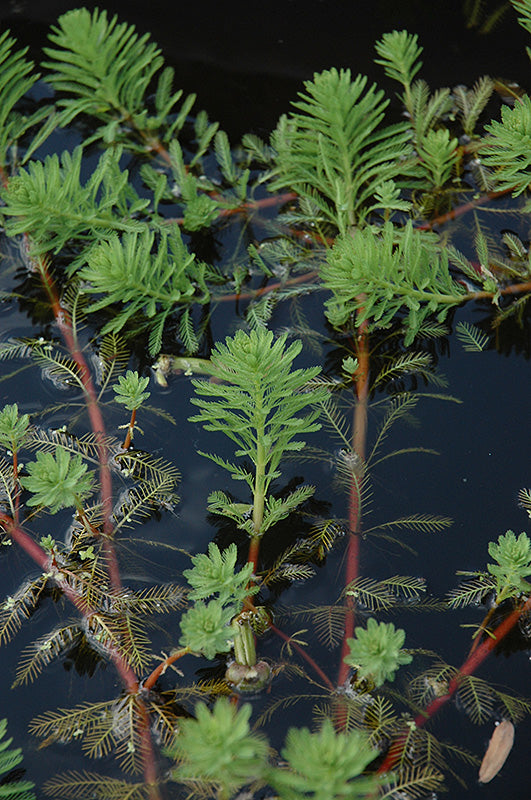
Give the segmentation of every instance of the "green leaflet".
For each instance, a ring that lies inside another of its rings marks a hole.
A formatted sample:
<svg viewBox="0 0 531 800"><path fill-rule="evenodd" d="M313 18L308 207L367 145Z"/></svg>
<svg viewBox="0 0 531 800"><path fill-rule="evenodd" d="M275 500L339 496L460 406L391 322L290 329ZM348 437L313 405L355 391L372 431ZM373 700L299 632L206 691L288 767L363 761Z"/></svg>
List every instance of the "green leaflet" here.
<svg viewBox="0 0 531 800"><path fill-rule="evenodd" d="M313 81L304 82L306 93L300 93L301 100L292 104L298 110L287 117L282 117L270 141L276 153L276 167L273 173L272 189L293 188L301 197L313 200L327 220L344 233L353 225L364 220L367 210L378 188L387 181L412 173L410 136L407 122L381 128L388 101L381 90L377 90L374 84L367 88L367 77L358 74L352 81L350 71L333 69L315 75Z"/></svg>
<svg viewBox="0 0 531 800"><path fill-rule="evenodd" d="M78 273L80 278L86 282L84 292L102 296L89 305L88 311L92 312L120 307L102 329L102 333L118 332L136 315L141 312L148 320L145 325L151 329L150 350L152 356L159 352L163 326L169 314L178 309L196 302L207 303L210 296L204 280L205 266L190 253L182 240L178 227L173 225L170 230L161 232L156 251L154 249L155 233L145 228L140 232L126 233L121 239L116 233L91 248L86 255L86 265Z"/></svg>
<svg viewBox="0 0 531 800"><path fill-rule="evenodd" d="M423 321L430 315L436 313L439 321L443 320L450 309L463 301L467 291L454 281L448 269L448 260L445 253L435 248L422 232L414 230L410 221L399 234L392 223L386 223L380 234L368 228L338 238L321 270L322 281L334 296L326 302L328 319L337 328L349 323L369 320L374 327L386 327L402 312L405 316L405 345L411 344Z"/></svg>

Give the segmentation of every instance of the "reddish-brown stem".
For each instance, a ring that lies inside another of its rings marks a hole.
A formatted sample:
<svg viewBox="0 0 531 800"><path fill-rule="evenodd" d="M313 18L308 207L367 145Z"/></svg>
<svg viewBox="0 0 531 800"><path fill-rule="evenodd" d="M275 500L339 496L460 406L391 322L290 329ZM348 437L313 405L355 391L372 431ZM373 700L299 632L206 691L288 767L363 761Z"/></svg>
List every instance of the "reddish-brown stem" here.
<svg viewBox="0 0 531 800"><path fill-rule="evenodd" d="M18 464L18 455L16 450L13 450L13 469L14 491L14 518L16 523L20 522L19 521L20 499L20 486L18 472L19 469Z"/></svg>
<svg viewBox="0 0 531 800"><path fill-rule="evenodd" d="M268 285L257 289L239 293L240 294L230 294L216 297L216 302L237 301L247 299L254 299L262 296L277 289L283 288L287 286L291 286L315 280L319 276L316 270L311 272L302 274L295 277L291 278L284 282L277 281Z"/></svg>
<svg viewBox="0 0 531 800"><path fill-rule="evenodd" d="M353 424L353 454L357 460L353 470L349 499L349 537L346 556L345 586L349 585L358 577L359 567L359 539L362 517L361 488L365 466L367 426L367 413L369 393L369 346L368 327L366 322L362 322L358 328L356 353L358 364L354 377L356 397ZM350 650L346 640L354 636L355 624L355 604L352 597L346 596L345 625L337 685L342 686L347 679L350 667L343 660Z"/></svg>
<svg viewBox="0 0 531 800"><path fill-rule="evenodd" d="M191 652L188 647L184 647L170 655L159 664L145 680L143 683L143 688L147 690L152 689L160 676L164 674L169 666L185 655Z"/></svg>
<svg viewBox="0 0 531 800"><path fill-rule="evenodd" d="M253 536L250 541L248 555L248 563L251 563L253 566L253 573L256 573L257 568L259 551L260 547L260 536Z"/></svg>
<svg viewBox="0 0 531 800"><path fill-rule="evenodd" d="M135 424L136 420L136 413L137 409L135 408L131 411L131 416L126 436L123 443L122 448L124 450L128 450L131 444Z"/></svg>
<svg viewBox="0 0 531 800"><path fill-rule="evenodd" d="M289 644L312 668L321 679L331 692L336 691L333 683L310 655L301 647L291 639L291 637L279 629L274 624L270 623L270 629L277 635Z"/></svg>
<svg viewBox="0 0 531 800"><path fill-rule="evenodd" d="M437 225L441 225L467 213L477 207L484 204L489 201L508 194L513 189L507 189L500 191L494 191L488 192L466 203L464 203L437 217L416 227L422 230L430 230Z"/></svg>
<svg viewBox="0 0 531 800"><path fill-rule="evenodd" d="M74 335L69 314L61 305L55 288L55 284L49 270L47 259L40 256L35 262L37 268L40 274L43 285L48 295L55 319L70 354L78 368L78 375L85 394L87 410L89 415L92 430L98 443L98 456L100 472L100 487L103 516L104 545L108 571L113 590L117 592L121 589L121 581L117 558L112 542L112 525L111 521L112 503L112 487L111 476L108 460L108 452L105 443L105 428L95 389L90 372L83 354Z"/></svg>
<svg viewBox="0 0 531 800"><path fill-rule="evenodd" d="M441 707L448 702L459 688L463 678L474 673L479 666L513 628L523 614L531 611L531 597L526 602L512 611L496 628L487 638L472 651L459 669L457 674L449 683L447 693L440 697L436 697L414 720L417 727L421 727L437 713ZM400 745L404 743L405 737L401 736L391 746L386 757L376 772L380 774L387 772L392 769L400 758L402 750Z"/></svg>
<svg viewBox="0 0 531 800"><path fill-rule="evenodd" d="M122 587L117 557L112 541L112 484L105 438L105 428L95 389L90 372L83 354L74 335L69 314L61 305L48 266L47 258L39 257L35 263L48 296L56 322L71 356L77 365L79 378L85 394L86 404L92 430L97 440L100 478L100 489L103 512L103 532L106 563L113 592L118 594ZM139 735L144 775L151 800L161 800L157 784L156 760L150 730L149 715L142 698L138 697L139 718L137 731ZM137 694L139 687L138 679L118 650L107 647L108 652L128 692ZM9 534L41 565L48 563L47 555L23 530L14 524L10 526ZM67 597L85 617L89 617L91 612L84 600L74 592L67 582L58 580L58 584Z"/></svg>
<svg viewBox="0 0 531 800"><path fill-rule="evenodd" d="M62 592L88 622L96 612L88 605L84 597L78 592L66 581L61 578L61 571L53 566L53 559L19 525L6 514L0 511L0 523L6 532L32 559L46 573L51 571L51 576ZM157 778L156 761L150 732L149 715L142 698L138 695L139 721L138 729L140 740L144 771L144 777L149 789L151 800L161 800L157 785ZM137 694L139 690L139 682L135 674L122 655L116 648L107 644L105 648L129 694Z"/></svg>

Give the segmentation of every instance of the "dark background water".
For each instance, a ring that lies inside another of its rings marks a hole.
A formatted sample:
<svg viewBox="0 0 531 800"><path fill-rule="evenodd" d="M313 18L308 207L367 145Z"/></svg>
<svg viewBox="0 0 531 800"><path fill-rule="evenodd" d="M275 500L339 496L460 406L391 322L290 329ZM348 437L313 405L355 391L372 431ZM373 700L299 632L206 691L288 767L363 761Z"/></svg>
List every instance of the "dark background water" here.
<svg viewBox="0 0 531 800"><path fill-rule="evenodd" d="M234 143L245 131L267 135L302 84L314 71L333 66L364 72L393 94L397 88L385 81L379 68L372 64L374 41L386 30L406 28L418 34L424 47L422 75L432 87L471 84L482 74L512 79L529 89L529 62L524 49L529 37L518 27L511 9L489 36L467 27L462 2L433 3L429 0L356 2L300 2L296 1L232 4L114 1L97 4L152 35L176 70L176 84L198 95L197 108L203 108L226 130ZM530 531L527 516L517 505L517 490L529 484L530 327L509 336L506 351L468 355L452 337L448 353L440 357L440 368L449 378L449 391L463 402L459 405L427 401L419 408L420 431L399 431L392 445L420 444L437 449L441 455L409 457L407 462L391 461L375 475L374 514L380 519L414 511L448 514L456 521L448 533L406 539L419 553L413 562L388 545L363 543L362 568L366 573L383 576L405 571L425 576L434 594L441 595L454 585L456 569L482 569L486 559L486 543L508 529ZM99 672L95 679L81 678L57 663L44 674L37 688L8 690L21 645L52 625L37 615L31 630L0 652L5 679L1 713L9 717L11 734L21 743L29 717L54 705L67 706L88 699L110 696L116 681L111 669ZM176 461L183 474L178 517L170 521L182 547L201 552L212 534L204 512L209 487L224 488L223 477L192 451L182 453L182 435L171 440L166 429L159 443L156 419L145 426L163 455ZM475 612L404 619L409 645L435 648L450 662L459 664L468 648L470 631L459 629L459 623L476 621ZM1 0L0 29L10 27L21 43L29 43L36 59L49 27L61 13L80 4L58 0ZM466 791L452 783L449 797L522 799L528 797L530 719L518 726L515 748L500 778L480 790L474 786L474 769L462 769L471 787ZM452 706L435 723L434 732L481 754L492 729L490 724L475 728ZM81 766L74 748L55 747L39 754L32 739L25 744L27 769L36 781L65 768ZM529 655L524 652L492 660L481 675L525 693L530 681ZM327 601L336 593L341 554L336 553L307 589L293 588L284 599L286 604ZM185 418L188 414L189 381L175 380L166 391L152 386L154 402ZM32 567L21 555L2 563L2 580L7 594ZM29 387L22 375L15 384L1 384L2 404L27 395ZM10 326L28 334L25 316L12 309L3 319L4 332ZM52 389L31 385L33 396L27 402L36 407L49 401ZM311 479L318 483L318 497L329 499L326 471L314 469ZM455 318L476 322L486 315L485 307L461 309ZM167 581L163 560L150 554L147 572ZM206 435L186 424L194 448L204 446ZM309 711L300 713L300 722L310 724ZM499 3L484 3L485 12L493 11ZM295 724L298 717L286 711L286 721ZM338 497L336 513L344 513L343 501ZM317 653L334 664L338 657ZM222 316L215 334L223 335ZM109 764L94 764L105 771ZM282 323L282 310L274 323ZM154 526L153 539L161 534Z"/></svg>

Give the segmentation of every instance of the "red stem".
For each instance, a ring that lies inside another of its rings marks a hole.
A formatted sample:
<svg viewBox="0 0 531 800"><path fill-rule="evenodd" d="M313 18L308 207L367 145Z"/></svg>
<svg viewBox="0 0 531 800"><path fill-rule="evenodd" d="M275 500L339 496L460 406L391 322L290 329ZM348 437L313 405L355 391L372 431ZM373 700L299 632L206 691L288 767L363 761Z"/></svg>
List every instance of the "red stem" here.
<svg viewBox="0 0 531 800"><path fill-rule="evenodd" d="M122 448L124 451L129 449L131 442L136 419L136 413L137 409L136 408L132 410L129 424L126 436L122 446Z"/></svg>
<svg viewBox="0 0 531 800"><path fill-rule="evenodd" d="M272 624L271 622L269 626L272 631L289 644L289 646L296 650L299 655L307 662L318 675L332 693L335 691L335 687L333 683L310 655L302 648L296 642L292 641L291 637Z"/></svg>
<svg viewBox="0 0 531 800"><path fill-rule="evenodd" d="M346 557L345 586L349 586L359 575L359 537L361 530L362 513L361 488L366 451L367 415L369 392L369 342L367 322L362 322L358 328L357 351L358 366L354 378L357 400L354 412L353 429L353 452L359 461L358 473L352 476L349 500L349 537ZM355 604L352 596L346 596L345 625L337 685L342 686L348 678L350 668L343 659L349 652L348 639L354 637L355 623Z"/></svg>
<svg viewBox="0 0 531 800"><path fill-rule="evenodd" d="M86 403L92 430L96 438L100 473L100 487L103 516L104 547L111 584L115 592L119 592L122 587L117 558L112 542L112 536L113 528L111 520L112 504L112 487L111 474L108 462L108 452L105 443L105 427L92 378L83 354L73 333L70 317L66 309L61 306L54 282L49 271L47 259L40 256L35 263L40 274L43 285L48 295L56 322L71 356L78 367L78 374L85 393Z"/></svg>
<svg viewBox="0 0 531 800"><path fill-rule="evenodd" d="M473 650L459 669L457 675L449 682L447 694L436 698L414 720L417 727L421 727L437 713L441 707L448 702L459 688L463 677L473 674L486 658L514 627L522 615L531 610L531 596L525 603L511 612L482 643ZM376 772L382 774L392 769L400 758L405 737L402 736L392 743L386 757Z"/></svg>

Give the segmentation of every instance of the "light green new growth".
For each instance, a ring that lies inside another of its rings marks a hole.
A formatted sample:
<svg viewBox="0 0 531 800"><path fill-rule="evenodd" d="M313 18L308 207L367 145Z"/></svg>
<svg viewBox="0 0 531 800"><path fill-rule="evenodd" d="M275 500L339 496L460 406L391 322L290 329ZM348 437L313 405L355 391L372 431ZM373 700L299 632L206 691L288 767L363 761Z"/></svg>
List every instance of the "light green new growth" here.
<svg viewBox="0 0 531 800"><path fill-rule="evenodd" d="M172 747L167 750L168 754L177 760L178 766L172 773L173 780L206 783L210 789L215 788L218 800L227 800L243 787L263 778L267 764L268 746L265 738L251 731L249 723L252 710L251 704L245 704L239 709L225 697L216 700L211 712L203 702L197 705L195 711L196 719L179 719L179 732Z"/></svg>
<svg viewBox="0 0 531 800"><path fill-rule="evenodd" d="M29 475L20 478L20 484L33 494L27 501L27 506L44 506L53 514L63 508L73 506L78 507L84 499L90 495L93 489L92 477L86 473L88 467L82 460L81 455L72 456L64 447L56 447L55 454L39 451L36 460L25 465Z"/></svg>
<svg viewBox="0 0 531 800"><path fill-rule="evenodd" d="M287 763L286 767L271 770L268 780L283 800L363 800L370 797L376 797L381 778L375 775L363 776L364 769L377 757L378 752L369 745L366 734L358 731L347 733L336 733L332 721L326 718L320 731L312 733L306 728L297 729L291 728L288 732L285 746L282 751L282 756Z"/></svg>
<svg viewBox="0 0 531 800"><path fill-rule="evenodd" d="M498 563L487 565L488 572L496 577L496 602L499 603L508 597L530 592L531 585L526 579L531 576L531 540L523 531L517 538L513 531L509 530L505 535L500 535L497 543L490 542L488 548L489 555Z"/></svg>
<svg viewBox="0 0 531 800"><path fill-rule="evenodd" d="M412 656L401 649L405 640L405 632L401 629L396 629L392 623L379 623L373 618L368 618L366 630L360 627L356 628L355 637L347 640L351 652L343 660L357 671L357 677L372 680L377 687L382 685L386 681L393 681L396 671L399 667L412 661Z"/></svg>
<svg viewBox="0 0 531 800"><path fill-rule="evenodd" d="M143 223L130 218L149 206L149 199L140 198L128 181L128 172L120 170L119 163L120 153L108 151L102 155L96 167L85 184L81 184L82 150L79 146L71 153L64 151L59 159L57 154L47 156L43 162L31 161L26 169L21 169L9 179L7 186L0 189L0 195L5 204L1 211L7 217L3 223L9 236L26 235L31 241L32 252L59 251L74 239L80 242L92 242L95 236L115 230L132 232L143 228Z"/></svg>
<svg viewBox="0 0 531 800"><path fill-rule="evenodd" d="M483 140L481 151L481 158L485 165L493 170L496 183L496 189L500 191L512 191L513 196L518 196L526 190L531 182L531 98L526 94L515 103L514 107L503 105L501 111L501 122L494 120L484 128L490 135Z"/></svg>
<svg viewBox="0 0 531 800"><path fill-rule="evenodd" d="M377 192L382 192L382 184L412 173L410 136L406 122L380 128L388 102L382 90L377 90L374 84L367 89L367 77L358 74L352 81L350 71L333 69L314 75L314 80L304 82L306 93L299 93L301 100L292 104L298 110L287 117L282 117L271 139L272 146L276 152L276 162L271 189L292 188L303 198L311 200L327 221L345 233L356 223L363 222Z"/></svg>
<svg viewBox="0 0 531 800"><path fill-rule="evenodd" d="M26 414L19 415L18 408L17 403L4 406L0 412L0 445L13 453L17 452L24 442L27 436L29 425L29 416Z"/></svg>
<svg viewBox="0 0 531 800"><path fill-rule="evenodd" d="M253 565L247 562L239 572L235 572L237 553L236 545L232 543L221 552L215 543L211 542L208 547L208 555L202 554L192 557L193 569L183 570L183 575L193 588L187 595L192 600L198 600L207 598L217 593L219 601L223 604L229 602L237 604L258 591L258 587L248 587L253 571Z"/></svg>
<svg viewBox="0 0 531 800"><path fill-rule="evenodd" d="M441 129L437 130L430 130L419 144L419 154L421 158L419 165L419 172L427 179L434 189L440 189L451 177L454 169L459 159L457 138L451 138L448 129Z"/></svg>
<svg viewBox="0 0 531 800"><path fill-rule="evenodd" d="M198 601L182 616L180 625L182 634L179 641L182 646L188 648L192 653L204 655L207 659L214 659L216 654L228 652L232 646L232 634L228 626L232 618L237 612L236 606L226 606L218 599L212 599L207 605L202 601Z"/></svg>
<svg viewBox="0 0 531 800"><path fill-rule="evenodd" d="M325 397L325 390L312 388L308 384L321 370L316 368L292 370L292 363L302 346L299 340L286 347L286 334L274 340L272 332L259 329L248 334L240 330L235 336L215 345L211 356L212 374L219 382L192 380L196 393L206 399L193 398L191 402L200 407L200 412L189 419L193 422L200 422L206 430L223 432L236 446L235 455L252 463L254 472L212 454L202 453L232 473L233 479L246 481L253 494L252 515L248 514L249 506L237 509L227 497L218 492L213 498L216 510L226 513L253 537L261 537L270 525L288 515L292 509L311 493L308 487L279 501L268 497L271 482L280 476L280 463L287 453L302 450L305 442L298 438L321 428L316 421L318 410L311 408Z"/></svg>
<svg viewBox="0 0 531 800"><path fill-rule="evenodd" d="M10 749L12 742L12 738L4 739L7 728L7 719L0 719L0 800L37 800L33 791L34 785L31 781L17 779L13 774L12 779L6 780L7 776L18 767L23 760L22 750L19 748ZM21 772L20 768L17 773Z"/></svg>
<svg viewBox="0 0 531 800"><path fill-rule="evenodd" d="M194 254L190 253L182 240L178 227L174 224L169 233L162 231L157 249L153 252L155 233L144 228L141 233L130 233L120 238L116 235L112 235L89 250L86 256L86 265L77 274L85 282L84 291L88 293L102 295L99 299L90 304L87 310L91 312L122 306L102 328L102 333L119 332L133 318L141 312L149 320L146 324L151 330L149 345L151 356L159 353L164 323L171 313L194 302L206 303L211 297L204 281L205 266L197 261Z"/></svg>
<svg viewBox="0 0 531 800"><path fill-rule="evenodd" d="M27 47L21 50L13 51L15 40L11 38L8 31L4 31L0 37L0 167L6 171L12 148L16 149L17 142L31 129L49 116L49 122L53 122L53 116L46 107L39 109L27 117L14 109L19 100L26 95L38 80L40 76L33 72L33 62L26 59ZM36 146L44 140L50 131L50 123L36 136L30 149L26 154L26 158L35 150Z"/></svg>
<svg viewBox="0 0 531 800"><path fill-rule="evenodd" d="M403 99L406 108L412 116L413 106L411 91L411 86L413 79L422 66L420 58L423 48L418 45L418 35L410 34L405 30L383 34L382 38L375 44L375 49L380 58L374 62L383 66L386 76L404 85L405 93Z"/></svg>
<svg viewBox="0 0 531 800"><path fill-rule="evenodd" d="M115 402L121 403L130 411L136 410L141 406L143 402L149 398L151 393L144 391L147 387L149 383L149 377L140 377L137 371L127 370L126 376L118 376L118 384L112 387L116 395Z"/></svg>
<svg viewBox="0 0 531 800"><path fill-rule="evenodd" d="M440 250L420 231L414 230L410 220L400 232L389 222L384 225L380 235L368 228L351 235L338 237L321 270L322 283L333 293L333 298L326 301L328 319L335 328L368 320L376 328L386 327L401 313L405 313L405 345L410 345L424 320L431 314L437 314L438 321L443 321L449 310L462 303L467 291L451 277L445 252Z"/></svg>
<svg viewBox="0 0 531 800"><path fill-rule="evenodd" d="M170 140L173 134L181 129L195 100L195 95L185 98L182 108L171 125L166 118L174 112L183 91L172 92L174 71L171 67L163 70L164 60L159 49L150 39L149 34L138 36L134 26L123 23L118 24L116 15L108 20L107 12L96 9L92 12L82 7L63 14L49 36L54 47L43 48L46 55L50 60L43 65L53 72L46 78L56 91L69 95L58 100L58 105L64 107L59 121L65 126L81 113L90 114L106 123L88 141L100 138L109 141L130 139L120 127L125 123L141 135L143 142L135 148L144 152L152 137L164 125L164 140ZM154 101L156 114L149 115L147 109L147 95L158 72Z"/></svg>

